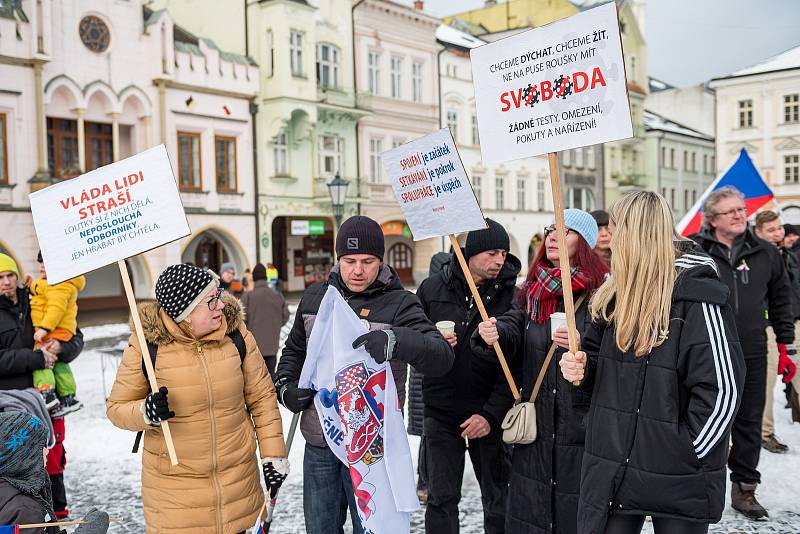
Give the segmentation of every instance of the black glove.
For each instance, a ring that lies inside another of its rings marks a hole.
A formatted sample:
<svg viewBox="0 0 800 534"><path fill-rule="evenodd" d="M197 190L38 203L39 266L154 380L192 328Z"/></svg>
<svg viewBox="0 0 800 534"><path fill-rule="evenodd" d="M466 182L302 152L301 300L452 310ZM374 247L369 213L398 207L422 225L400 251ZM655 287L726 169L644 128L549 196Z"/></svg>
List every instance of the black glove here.
<svg viewBox="0 0 800 534"><path fill-rule="evenodd" d="M286 408L295 413L301 412L310 406L316 393L315 390L307 388L299 388L296 381L278 381L279 400Z"/></svg>
<svg viewBox="0 0 800 534"><path fill-rule="evenodd" d="M151 425L157 425L166 420L175 417L175 413L169 410L168 402L167 398L168 390L165 386L161 386L158 392L150 393L146 398L144 404L144 413L146 418Z"/></svg>
<svg viewBox="0 0 800 534"><path fill-rule="evenodd" d="M363 346L373 359L373 360L379 364L392 359L395 355L396 339L394 332L390 329L384 330L374 330L360 336L353 342L352 347L356 349Z"/></svg>
<svg viewBox="0 0 800 534"><path fill-rule="evenodd" d="M82 519L83 523L77 527L73 534L106 534L109 527L109 516L107 513L94 508Z"/></svg>
<svg viewBox="0 0 800 534"><path fill-rule="evenodd" d="M288 475L289 471L289 461L285 458L264 458L262 461L262 467L264 478L269 494L270 498L274 498Z"/></svg>

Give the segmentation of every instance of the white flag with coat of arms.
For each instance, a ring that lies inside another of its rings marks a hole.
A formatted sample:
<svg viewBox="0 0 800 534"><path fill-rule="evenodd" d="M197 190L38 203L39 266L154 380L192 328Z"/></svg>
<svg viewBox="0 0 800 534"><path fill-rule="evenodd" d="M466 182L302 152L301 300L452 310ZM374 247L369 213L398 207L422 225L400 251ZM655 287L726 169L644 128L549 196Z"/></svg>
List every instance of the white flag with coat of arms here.
<svg viewBox="0 0 800 534"><path fill-rule="evenodd" d="M330 286L322 300L307 347L307 355L298 386L318 390L314 402L327 443L340 460L349 466L355 497L365 534L410 533L410 514L420 508L415 489L414 472L408 440L391 367L387 362L378 365L363 347L352 349L353 341L368 330L336 289Z"/></svg>

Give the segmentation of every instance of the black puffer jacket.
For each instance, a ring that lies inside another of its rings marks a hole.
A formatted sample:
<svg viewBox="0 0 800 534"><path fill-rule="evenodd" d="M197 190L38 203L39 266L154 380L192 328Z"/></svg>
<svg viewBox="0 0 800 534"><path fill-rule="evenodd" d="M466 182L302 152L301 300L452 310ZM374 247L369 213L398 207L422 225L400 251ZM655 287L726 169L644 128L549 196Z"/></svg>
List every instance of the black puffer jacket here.
<svg viewBox="0 0 800 534"><path fill-rule="evenodd" d="M578 533L595 534L603 532L609 512L677 518L704 523L718 522L724 509L726 464L730 428L739 404L744 377L744 363L731 308L728 304L729 289L718 279L714 263L696 249L676 260L679 273L674 290L668 339L642 358L617 349L614 325L593 323L581 343L589 358L584 388L592 388L591 406L587 417L585 451L581 472L581 489L578 513Z"/></svg>
<svg viewBox="0 0 800 534"><path fill-rule="evenodd" d="M800 319L800 260L794 252L782 246L779 250L788 276L791 289L791 298L793 318L796 321Z"/></svg>
<svg viewBox="0 0 800 534"><path fill-rule="evenodd" d="M42 503L33 496L22 492L4 480L0 480L0 525L36 524L45 522L46 511ZM26 534L56 534L60 531L56 526L47 528L26 529L22 531Z"/></svg>
<svg viewBox="0 0 800 534"><path fill-rule="evenodd" d="M454 365L446 375L437 377L424 377L423 384L424 413L426 417L432 417L442 422L459 425L472 415L477 414L483 415L494 429L498 428L506 412L503 392L509 389L496 354L474 354L470 346L470 339L481 319L457 259L451 255L451 261L443 267L441 271L423 281L417 292L425 312L432 322L447 320L454 321L457 340ZM510 309L515 291L516 278L521 268L520 260L509 253L497 278L481 285L479 291L489 316L500 316ZM513 353L505 353L506 360L512 359Z"/></svg>
<svg viewBox="0 0 800 534"><path fill-rule="evenodd" d="M32 371L44 368L44 358L42 352L34 349L33 330L30 312L29 297L27 290L18 287L16 305L4 296L0 296L0 390L23 389L33 387ZM83 336L79 329L70 341L61 343L62 349L59 359L67 364L71 361L83 350Z"/></svg>
<svg viewBox="0 0 800 534"><path fill-rule="evenodd" d="M776 247L758 238L749 229L734 242L733 253L729 256L729 248L721 243L707 230L691 237L716 263L721 281L730 289L732 307L741 344L745 357L765 358L767 347L766 328L769 322L773 327L778 343L791 344L794 340L794 318L791 306L791 289L789 279Z"/></svg>
<svg viewBox="0 0 800 534"><path fill-rule="evenodd" d="M537 440L529 445L514 445L509 490L509 503L505 526L507 533L536 534L575 534L576 521L584 440L584 420L589 408L590 392L570 385L561 375L558 363L565 349L556 348L536 399ZM549 321L543 324L533 323L527 314L516 307L497 319L497 325L501 346L506 354L523 355L514 359L514 374L521 377L523 400L528 401L552 343ZM588 298L576 310L576 326L582 337L592 324L588 309ZM471 340L475 350L488 350L476 333ZM506 398L505 411L514 404L510 392ZM563 300L559 299L557 311L564 311ZM582 294L576 293L573 298L577 301Z"/></svg>
<svg viewBox="0 0 800 534"><path fill-rule="evenodd" d="M337 288L358 316L369 322L369 330L392 329L396 337L395 357L390 361L402 407L405 399L405 386L408 363L425 375L441 375L449 371L453 363L453 352L449 345L425 315L418 299L414 294L404 289L396 272L387 265L383 264L377 279L367 290L357 293L351 292L340 278L338 265L332 269L327 283L316 283L306 290L297 309L294 323L286 341L276 372L276 384L295 381L299 379L306 356L307 341L310 336L320 305L329 284ZM300 428L307 442L315 446L324 447L326 442L313 404L302 413Z"/></svg>

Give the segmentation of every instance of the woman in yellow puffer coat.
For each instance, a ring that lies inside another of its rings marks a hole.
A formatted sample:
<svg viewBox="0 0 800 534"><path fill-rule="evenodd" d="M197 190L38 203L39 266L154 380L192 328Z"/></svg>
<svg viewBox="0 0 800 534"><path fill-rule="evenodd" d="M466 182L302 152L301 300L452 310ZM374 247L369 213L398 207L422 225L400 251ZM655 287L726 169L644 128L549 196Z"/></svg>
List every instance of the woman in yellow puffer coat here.
<svg viewBox="0 0 800 534"><path fill-rule="evenodd" d="M187 264L169 266L159 277L156 287L157 302L139 305L146 341L158 347L155 369L159 392L150 392L142 364L141 348L135 335L131 336L107 404L107 416L116 426L133 431L144 431L142 494L147 534L239 534L254 525L265 503L256 454L257 441L265 480L271 493L276 491L289 472L275 390L254 338L244 325L242 306L237 299L222 294L215 273ZM179 462L175 467L171 465L159 423L168 418ZM247 355L242 359L229 333L239 330L244 339Z"/></svg>

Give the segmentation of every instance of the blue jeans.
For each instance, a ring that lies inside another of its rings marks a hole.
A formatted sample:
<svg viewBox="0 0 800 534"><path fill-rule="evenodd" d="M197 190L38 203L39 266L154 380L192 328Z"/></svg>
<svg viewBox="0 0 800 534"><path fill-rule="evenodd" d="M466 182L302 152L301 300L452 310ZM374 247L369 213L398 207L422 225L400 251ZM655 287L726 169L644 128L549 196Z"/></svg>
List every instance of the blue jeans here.
<svg viewBox="0 0 800 534"><path fill-rule="evenodd" d="M303 504L306 530L307 534L343 534L348 506L353 526L353 534L362 534L363 532L357 510L349 470L328 447L317 447L306 443L303 464Z"/></svg>

